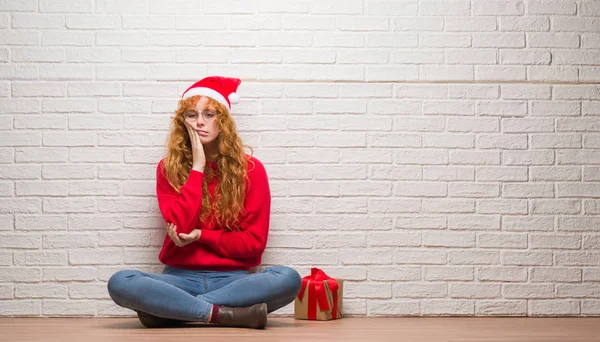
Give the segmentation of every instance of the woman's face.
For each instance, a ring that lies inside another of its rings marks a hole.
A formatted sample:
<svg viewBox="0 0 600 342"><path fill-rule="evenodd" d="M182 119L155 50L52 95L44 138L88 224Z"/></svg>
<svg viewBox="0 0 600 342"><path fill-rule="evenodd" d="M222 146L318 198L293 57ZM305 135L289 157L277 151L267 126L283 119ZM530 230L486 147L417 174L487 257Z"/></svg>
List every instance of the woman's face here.
<svg viewBox="0 0 600 342"><path fill-rule="evenodd" d="M209 104L209 98L205 97L201 97L193 108L188 109L183 113L185 121L198 135L202 144L205 145L215 141L219 135L219 130L216 123L217 110L213 106Z"/></svg>

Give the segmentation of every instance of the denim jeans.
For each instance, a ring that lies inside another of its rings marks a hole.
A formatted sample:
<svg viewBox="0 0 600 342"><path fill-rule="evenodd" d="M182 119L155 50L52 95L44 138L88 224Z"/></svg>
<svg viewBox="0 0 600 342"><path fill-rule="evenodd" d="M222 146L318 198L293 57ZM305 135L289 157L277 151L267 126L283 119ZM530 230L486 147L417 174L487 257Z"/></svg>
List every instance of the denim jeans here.
<svg viewBox="0 0 600 342"><path fill-rule="evenodd" d="M116 304L137 311L141 311L159 317L190 322L208 322L213 304L221 306L238 307L250 306L259 303L267 303L268 312L274 311L292 302L299 292L301 287L301 278L297 271L289 267L283 266L276 266L268 267L257 274L242 270L227 271L191 270L166 266L161 275L134 270L121 270L112 275L108 282L108 291L110 296Z"/></svg>

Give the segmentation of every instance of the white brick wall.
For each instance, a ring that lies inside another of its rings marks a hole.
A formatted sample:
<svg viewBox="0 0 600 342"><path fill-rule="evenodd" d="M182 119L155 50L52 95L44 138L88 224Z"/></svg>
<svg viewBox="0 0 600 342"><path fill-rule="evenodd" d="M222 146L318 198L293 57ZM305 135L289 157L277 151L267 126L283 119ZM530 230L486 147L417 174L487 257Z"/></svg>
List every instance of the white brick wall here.
<svg viewBox="0 0 600 342"><path fill-rule="evenodd" d="M108 278L121 268L161 272L157 256L164 234L154 192L154 169L162 154L170 116L182 91L193 81L212 74L240 77L242 102L233 109L240 133L267 167L273 195L271 233L263 265L292 265L304 276L316 265L333 276L344 278L344 313L351 315L456 315L577 316L600 315L600 2L593 0L306 0L300 1L26 0L0 2L0 316L131 316L133 312L114 305L105 289ZM292 314L291 304L275 314Z"/></svg>

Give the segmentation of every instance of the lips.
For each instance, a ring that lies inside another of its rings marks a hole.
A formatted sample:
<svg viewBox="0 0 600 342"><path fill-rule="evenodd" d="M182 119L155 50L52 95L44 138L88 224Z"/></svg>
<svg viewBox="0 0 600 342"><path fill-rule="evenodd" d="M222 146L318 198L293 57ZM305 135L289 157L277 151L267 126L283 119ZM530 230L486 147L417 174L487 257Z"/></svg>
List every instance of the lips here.
<svg viewBox="0 0 600 342"><path fill-rule="evenodd" d="M208 132L202 131L197 131L198 134L203 136L208 135Z"/></svg>

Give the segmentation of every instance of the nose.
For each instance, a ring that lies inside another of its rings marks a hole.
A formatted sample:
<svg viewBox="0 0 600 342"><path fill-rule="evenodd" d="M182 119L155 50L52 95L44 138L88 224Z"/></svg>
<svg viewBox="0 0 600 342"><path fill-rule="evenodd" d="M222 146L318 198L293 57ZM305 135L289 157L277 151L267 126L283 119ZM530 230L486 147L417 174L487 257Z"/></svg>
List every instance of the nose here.
<svg viewBox="0 0 600 342"><path fill-rule="evenodd" d="M203 117L201 115L199 116L197 117L199 118L196 118L195 122L198 127L202 127L206 124Z"/></svg>

